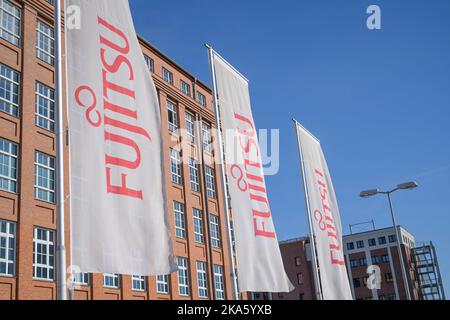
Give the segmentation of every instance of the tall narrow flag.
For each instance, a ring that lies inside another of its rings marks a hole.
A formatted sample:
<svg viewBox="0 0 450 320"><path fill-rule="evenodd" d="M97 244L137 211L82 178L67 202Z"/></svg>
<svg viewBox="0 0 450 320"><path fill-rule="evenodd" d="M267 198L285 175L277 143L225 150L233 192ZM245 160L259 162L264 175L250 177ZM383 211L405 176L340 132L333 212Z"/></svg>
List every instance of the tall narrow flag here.
<svg viewBox="0 0 450 320"><path fill-rule="evenodd" d="M124 0L67 0L65 26L66 26L67 46L71 181L70 185L72 257L72 264L85 272L114 273L145 276L170 273L177 269L173 252L168 224L167 204L165 198L164 168L161 131L161 121L156 90L148 70L135 32L128 1Z"/></svg>
<svg viewBox="0 0 450 320"><path fill-rule="evenodd" d="M296 127L303 166L303 173L305 180L305 189L309 202L308 214L313 226L313 231L315 235L317 256L320 272L320 279L322 290L322 295L324 300L351 300L352 296L343 251L342 230L339 210L330 174L319 140L296 122Z"/></svg>
<svg viewBox="0 0 450 320"><path fill-rule="evenodd" d="M294 289L285 272L277 238L272 218L272 214L268 200L259 144L251 109L248 81L243 77L227 62L212 50L212 62L216 77L218 102L224 142L226 175L228 179L236 244L237 266L240 292L289 292Z"/></svg>

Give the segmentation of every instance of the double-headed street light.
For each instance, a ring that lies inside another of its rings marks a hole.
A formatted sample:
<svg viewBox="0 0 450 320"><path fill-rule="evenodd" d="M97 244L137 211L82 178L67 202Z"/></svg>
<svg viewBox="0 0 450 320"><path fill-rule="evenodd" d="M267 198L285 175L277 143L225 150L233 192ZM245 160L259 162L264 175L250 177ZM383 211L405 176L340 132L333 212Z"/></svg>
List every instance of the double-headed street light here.
<svg viewBox="0 0 450 320"><path fill-rule="evenodd" d="M405 268L402 251L400 243L401 239L400 237L400 233L397 227L397 224L391 198L391 194L396 191L401 190L411 190L417 188L418 184L415 182L410 182L406 183L398 184L395 189L388 191L380 191L379 189L375 189L364 191L360 193L360 197L366 198L380 194L387 195L393 224L394 229L396 234L397 246L404 283L404 285L408 301L411 300L411 293L410 295L408 280Z"/></svg>

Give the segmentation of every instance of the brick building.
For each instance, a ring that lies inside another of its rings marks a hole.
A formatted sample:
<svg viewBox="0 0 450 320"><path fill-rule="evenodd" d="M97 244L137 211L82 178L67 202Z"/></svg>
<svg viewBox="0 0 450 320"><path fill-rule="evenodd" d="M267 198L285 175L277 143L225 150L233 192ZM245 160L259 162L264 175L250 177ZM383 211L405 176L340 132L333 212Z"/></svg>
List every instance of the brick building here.
<svg viewBox="0 0 450 320"><path fill-rule="evenodd" d="M52 0L0 0L0 254L0 299L56 299L55 268L56 215L55 178L56 150L54 89L55 85L53 11ZM168 276L150 277L77 273L76 280L79 285L73 295L75 299L227 299L232 297L226 217L223 208L220 167L215 160L214 118L211 90L144 39L140 39L147 64L156 85L161 109L165 154L167 194L173 243L179 266L179 272ZM67 202L65 208L66 220L66 248L70 253L70 209ZM68 166L65 166L65 190L69 196ZM66 141L65 164L68 164L67 146L70 141ZM66 264L70 265L69 253Z"/></svg>

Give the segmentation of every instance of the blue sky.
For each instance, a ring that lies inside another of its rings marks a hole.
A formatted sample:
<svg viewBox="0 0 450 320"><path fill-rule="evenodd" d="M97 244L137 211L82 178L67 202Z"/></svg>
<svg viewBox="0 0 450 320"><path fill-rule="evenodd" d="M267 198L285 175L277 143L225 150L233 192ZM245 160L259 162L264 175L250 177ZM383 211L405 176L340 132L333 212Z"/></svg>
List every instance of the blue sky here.
<svg viewBox="0 0 450 320"><path fill-rule="evenodd" d="M281 167L278 175L267 177L269 195L279 238L284 239L305 235L307 230L295 137L290 118L295 117L321 140L334 182L345 232L350 224L374 220L377 228L391 225L385 197L359 199L359 191L376 187L387 189L401 182L416 180L420 186L419 190L398 192L394 196L394 203L400 224L414 234L418 242L433 240L436 246L447 292L450 296L450 202L450 18L450 0L398 0L394 1L336 0L284 0L160 1L130 0L138 32L205 83L210 84L207 53L203 45L207 41L251 80L251 93L255 123L260 128L281 129ZM366 26L366 8L371 4L380 5L382 12L382 31L369 31Z"/></svg>

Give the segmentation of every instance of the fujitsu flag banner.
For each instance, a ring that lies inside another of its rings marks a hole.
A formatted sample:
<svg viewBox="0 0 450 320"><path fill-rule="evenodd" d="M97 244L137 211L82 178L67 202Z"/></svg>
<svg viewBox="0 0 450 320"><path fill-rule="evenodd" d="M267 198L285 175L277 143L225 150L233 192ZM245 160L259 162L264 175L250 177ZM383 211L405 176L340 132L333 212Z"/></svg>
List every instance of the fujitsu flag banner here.
<svg viewBox="0 0 450 320"><path fill-rule="evenodd" d="M296 122L296 127L303 161L304 175L309 203L309 212L315 236L317 257L320 271L320 277L323 299L326 300L351 300L352 296L343 251L342 229L339 210L331 178L325 158L319 141L300 125Z"/></svg>
<svg viewBox="0 0 450 320"><path fill-rule="evenodd" d="M226 174L228 179L235 236L239 285L239 292L291 292L294 288L285 273L268 199L256 128L254 122L251 109L248 82L224 60L213 51L212 58L216 77L218 101L224 141Z"/></svg>
<svg viewBox="0 0 450 320"><path fill-rule="evenodd" d="M71 185L70 195L72 228L72 264L84 272L111 273L146 276L171 273L177 269L173 252L168 222L167 205L165 199L164 168L161 131L161 121L156 90L146 65L134 28L128 0L66 0L66 22L68 77L68 104L69 114Z"/></svg>

